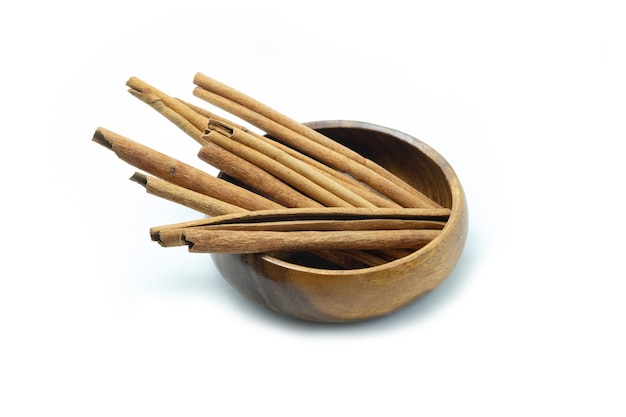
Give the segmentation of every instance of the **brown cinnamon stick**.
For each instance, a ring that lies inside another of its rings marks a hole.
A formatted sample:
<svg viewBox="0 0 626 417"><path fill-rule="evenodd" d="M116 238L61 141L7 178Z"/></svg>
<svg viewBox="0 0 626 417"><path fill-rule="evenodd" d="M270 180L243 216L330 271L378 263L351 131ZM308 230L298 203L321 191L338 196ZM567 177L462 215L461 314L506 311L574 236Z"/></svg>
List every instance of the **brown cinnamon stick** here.
<svg viewBox="0 0 626 417"><path fill-rule="evenodd" d="M296 231L341 231L374 230L417 230L422 229L442 230L446 223L426 220L382 219L373 219L347 220L294 220L246 223L219 223L196 227L196 229L211 230L257 231L281 231L285 232Z"/></svg>
<svg viewBox="0 0 626 417"><path fill-rule="evenodd" d="M444 208L437 209L417 208L402 208L398 209L388 208L334 208L324 207L322 208L297 208L262 210L250 212L228 214L215 217L195 220L154 227L149 231L154 241L158 239L159 234L165 231L195 228L213 225L264 223L268 223L284 221L327 220L343 221L350 220L415 220L433 222L440 225L447 220L451 210Z"/></svg>
<svg viewBox="0 0 626 417"><path fill-rule="evenodd" d="M157 177L182 187L217 199L248 210L257 210L282 208L283 206L259 195L221 179L215 177L205 172L138 143L106 129L100 127L94 132L93 140L115 152L118 157L131 165Z"/></svg>
<svg viewBox="0 0 626 417"><path fill-rule="evenodd" d="M315 231L371 231L394 230L440 230L445 226L443 222L420 220L376 219L362 219L360 220L298 220L245 223L217 223L194 227L178 228L168 228L157 232L151 231L152 240L159 242L163 247L178 246L184 245L184 235L190 230L203 230L212 231L217 230L247 232L292 232ZM382 253L383 257L387 255Z"/></svg>
<svg viewBox="0 0 626 417"><path fill-rule="evenodd" d="M436 203L424 196L409 192L388 179L372 171L368 166L359 163L335 151L305 137L245 107L199 87L196 87L193 92L198 97L241 118L265 131L273 137L306 154L310 155L336 169L349 174L401 205L407 207L437 207Z"/></svg>
<svg viewBox="0 0 626 417"><path fill-rule="evenodd" d="M216 118L210 117L213 114L199 107L195 106L192 108L209 118L209 127L214 126L213 119L225 125L241 130L254 137L257 141L261 141L278 149L286 153L290 156L304 163L323 174L333 178L337 182L357 195L360 196L377 207L402 207L381 194L374 191L369 187L347 175L316 160L292 148L270 138L251 131L242 126L234 124L228 120L220 117Z"/></svg>
<svg viewBox="0 0 626 417"><path fill-rule="evenodd" d="M145 187L148 193L188 207L206 215L215 216L248 211L242 208L200 193L192 191L168 182L161 179L149 176L142 173L136 172L130 179Z"/></svg>
<svg viewBox="0 0 626 417"><path fill-rule="evenodd" d="M217 131L213 130L208 132L204 137L207 141L214 143L270 173L298 190L304 194L327 206L338 207L350 207L351 204L333 194L323 187L317 184L306 177L294 171L270 157L256 150L244 145L225 136Z"/></svg>
<svg viewBox="0 0 626 417"><path fill-rule="evenodd" d="M211 117L208 121L208 128L218 130L222 133L242 143L280 161L286 160L285 164L346 201L358 207L393 207L398 205L369 190L355 181L351 181L344 175L280 143L250 132L244 127L236 125L224 118L218 116L199 107L186 103L179 99L174 99L205 117ZM235 178L262 192L266 195L274 196L260 189L259 185L273 184L262 179L268 176L266 172L255 177L252 173L257 167L231 153L232 158L238 158L238 162L231 161L227 163L220 162L219 157L226 157L223 153L228 151L222 148L221 152L213 145L213 152L209 153L207 149L201 153L201 157L208 163ZM202 145L207 145L208 142L200 131L181 115L163 104L163 100L144 87L142 94L134 90L128 90L134 95L150 105ZM284 200L285 195L276 195L274 199L289 207L306 207L303 203L294 203L288 199ZM313 206L321 205L316 201L309 199ZM245 163L247 169L242 169Z"/></svg>
<svg viewBox="0 0 626 417"><path fill-rule="evenodd" d="M398 230L441 230L445 223L432 221L416 220L382 219L367 219L365 220L305 220L279 221L252 223L238 223L212 224L203 226L174 229L168 229L152 235L153 240L165 247L185 245L185 236L189 230L252 232L283 232L330 231L334 232L345 231L375 231ZM392 254L380 252L388 260L397 259L397 253ZM381 249L390 249L382 244ZM357 248L342 248L346 249L359 249ZM403 253L400 257L407 254Z"/></svg>
<svg viewBox="0 0 626 417"><path fill-rule="evenodd" d="M126 84L130 88L129 90L134 96L143 100L142 95L146 95L148 97L152 97L156 96L162 103L173 111L181 116L188 121L199 130L204 130L207 123L207 118L198 113L180 101L170 96L158 89L136 77L130 77Z"/></svg>
<svg viewBox="0 0 626 417"><path fill-rule="evenodd" d="M188 135L198 142L202 144L203 129L198 129L195 125L182 115L175 110L167 106L160 97L153 93L152 90L146 88L141 91L130 89L128 90L132 95L150 106L159 113L182 130Z"/></svg>
<svg viewBox="0 0 626 417"><path fill-rule="evenodd" d="M227 150L215 143L207 141L198 154L199 158L233 178L252 187L262 194L287 207L321 207L322 205L316 201L304 195L264 170Z"/></svg>
<svg viewBox="0 0 626 417"><path fill-rule="evenodd" d="M200 253L259 253L275 251L296 251L337 250L360 250L394 248L421 248L438 235L439 231L435 230L397 230L355 231L311 231L289 232L255 231L237 231L190 229L183 233L182 239L189 247L189 252Z"/></svg>
<svg viewBox="0 0 626 417"><path fill-rule="evenodd" d="M209 130L215 130L232 139L265 155L280 164L290 169L306 178L355 207L375 207L375 205L356 193L345 187L333 178L318 170L297 158L265 141L238 128L216 120L209 120L208 127Z"/></svg>
<svg viewBox="0 0 626 417"><path fill-rule="evenodd" d="M260 139L280 149L295 158L309 165L313 168L331 177L335 180L354 193L362 197L377 207L394 207L399 208L401 206L393 201L353 178L310 157L288 146L264 136L256 135ZM248 133L255 135L252 131Z"/></svg>
<svg viewBox="0 0 626 417"><path fill-rule="evenodd" d="M340 170L343 164L345 171L401 204L408 207L438 207L436 203L379 165L346 147L302 124L293 120L258 101L226 85L203 74L199 73L194 77L194 82L198 87L193 91L195 95L249 122L275 137L288 142L290 146L303 151L319 159L324 153L324 149L330 155L323 161ZM337 154L355 163L337 163ZM315 153L310 152L315 149Z"/></svg>
<svg viewBox="0 0 626 417"><path fill-rule="evenodd" d="M203 137L203 132L188 120L195 120L197 125L205 121L200 117L195 119L189 115L189 108L207 120L210 127L211 119L220 123L229 128L233 128L267 144L271 145L286 153L292 158L304 163L303 167L312 166L304 169L314 170L315 174L314 178L324 175L334 178L336 185L330 190L358 207L365 207L369 205L381 207L399 207L399 205L366 187L360 183L321 163L287 146L263 136L250 132L247 128L233 123L229 120L200 107L176 98L171 97L133 76L126 84L134 86L128 91L134 96L148 104L199 143L205 145L206 141ZM180 114L175 111L183 112L187 118ZM164 103L170 103L170 108ZM179 102L174 106L173 101Z"/></svg>

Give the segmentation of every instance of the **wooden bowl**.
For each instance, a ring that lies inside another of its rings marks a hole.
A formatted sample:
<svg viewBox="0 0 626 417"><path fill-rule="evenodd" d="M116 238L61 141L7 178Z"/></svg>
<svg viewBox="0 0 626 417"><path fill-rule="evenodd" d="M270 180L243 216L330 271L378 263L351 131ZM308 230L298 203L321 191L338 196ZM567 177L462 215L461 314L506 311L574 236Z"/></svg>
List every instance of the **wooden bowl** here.
<svg viewBox="0 0 626 417"><path fill-rule="evenodd" d="M377 162L443 206L451 209L449 220L439 235L424 247L402 258L375 267L347 270L326 269L321 265L306 265L266 255L237 255L211 254L216 266L225 279L244 296L280 314L314 322L344 322L365 320L389 314L413 302L436 288L454 269L461 255L466 239L468 224L468 211L463 189L454 171L442 156L420 140L399 131L363 122L341 121L319 121L307 125Z"/></svg>

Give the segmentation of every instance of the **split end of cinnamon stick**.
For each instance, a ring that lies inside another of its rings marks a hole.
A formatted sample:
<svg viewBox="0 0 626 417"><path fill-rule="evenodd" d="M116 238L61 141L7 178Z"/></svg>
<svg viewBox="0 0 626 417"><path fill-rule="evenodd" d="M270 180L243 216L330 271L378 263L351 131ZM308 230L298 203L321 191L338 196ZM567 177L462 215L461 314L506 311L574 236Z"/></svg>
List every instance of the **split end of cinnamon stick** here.
<svg viewBox="0 0 626 417"><path fill-rule="evenodd" d="M148 179L146 175L138 172L135 172L129 179L132 181L137 183L145 187L146 187L148 183Z"/></svg>
<svg viewBox="0 0 626 417"><path fill-rule="evenodd" d="M129 89L139 93L150 92L151 90L150 86L146 83L138 78L134 76L131 76L127 81L125 84Z"/></svg>
<svg viewBox="0 0 626 417"><path fill-rule="evenodd" d="M94 132L92 140L97 143L109 149L113 149L113 144L112 142L108 137L107 133L109 133L109 131L101 127L98 127Z"/></svg>
<svg viewBox="0 0 626 417"><path fill-rule="evenodd" d="M163 247L178 247L187 245L188 246L192 246L193 244L185 239L184 233L178 230L158 231L158 232L151 229L150 232L151 239L156 242Z"/></svg>

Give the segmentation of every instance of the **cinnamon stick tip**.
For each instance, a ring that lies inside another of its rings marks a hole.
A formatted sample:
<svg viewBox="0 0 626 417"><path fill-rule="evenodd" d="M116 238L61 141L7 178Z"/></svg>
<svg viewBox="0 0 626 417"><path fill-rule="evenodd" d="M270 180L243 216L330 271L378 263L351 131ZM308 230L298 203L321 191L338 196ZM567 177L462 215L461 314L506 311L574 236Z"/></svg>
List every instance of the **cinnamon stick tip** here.
<svg viewBox="0 0 626 417"><path fill-rule="evenodd" d="M150 237L152 241L156 241L157 242L162 246L164 245L160 239L160 232L154 228L151 228L150 231Z"/></svg>
<svg viewBox="0 0 626 417"><path fill-rule="evenodd" d="M147 186L148 181L148 177L144 174L137 172L135 172L129 179L132 181L137 183L145 187Z"/></svg>
<svg viewBox="0 0 626 417"><path fill-rule="evenodd" d="M206 77L203 73L199 72L198 72L194 75L193 82L193 83L197 85L201 78L205 78Z"/></svg>
<svg viewBox="0 0 626 417"><path fill-rule="evenodd" d="M136 88L132 86L137 86L141 81L140 79L134 76L131 76L127 81L125 84L127 86L136 89Z"/></svg>
<svg viewBox="0 0 626 417"><path fill-rule="evenodd" d="M142 94L151 97L157 97L156 89L149 84L142 80L134 76L129 78L125 84L129 89L128 91L132 94L140 98Z"/></svg>
<svg viewBox="0 0 626 417"><path fill-rule="evenodd" d="M106 129L99 127L95 130L92 140L97 143L109 149L113 149L113 143L108 139L107 138L106 133Z"/></svg>
<svg viewBox="0 0 626 417"><path fill-rule="evenodd" d="M152 227L149 232L151 240L157 242L160 246L165 247L171 246L166 243L162 238L161 233L161 229L158 227Z"/></svg>
<svg viewBox="0 0 626 417"><path fill-rule="evenodd" d="M188 245L190 249L194 244L185 238L184 232L178 231L163 231L156 228L150 228L150 234L151 240L157 242L160 246L165 247L176 247Z"/></svg>
<svg viewBox="0 0 626 417"><path fill-rule="evenodd" d="M197 97L202 95L203 92L207 93L207 90L199 86L197 86L192 90L192 94Z"/></svg>

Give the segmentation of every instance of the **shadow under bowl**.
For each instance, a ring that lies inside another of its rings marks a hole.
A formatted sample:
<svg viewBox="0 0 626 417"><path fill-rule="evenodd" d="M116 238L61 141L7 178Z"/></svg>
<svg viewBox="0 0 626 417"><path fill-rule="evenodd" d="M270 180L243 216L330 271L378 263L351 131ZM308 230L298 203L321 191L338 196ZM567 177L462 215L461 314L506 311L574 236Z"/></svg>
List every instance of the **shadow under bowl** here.
<svg viewBox="0 0 626 417"><path fill-rule="evenodd" d="M432 291L448 277L458 263L464 247L468 228L468 209L462 186L454 171L444 158L422 141L396 130L364 122L334 120L306 123L312 128L376 162L441 205L450 209L451 214L440 234L428 244L404 257L378 266L347 270L327 268L321 265L311 265L278 258L263 254L234 255L230 254L211 254L216 266L226 281L244 296L280 314L313 322L345 322L366 320L387 315L404 307Z"/></svg>

